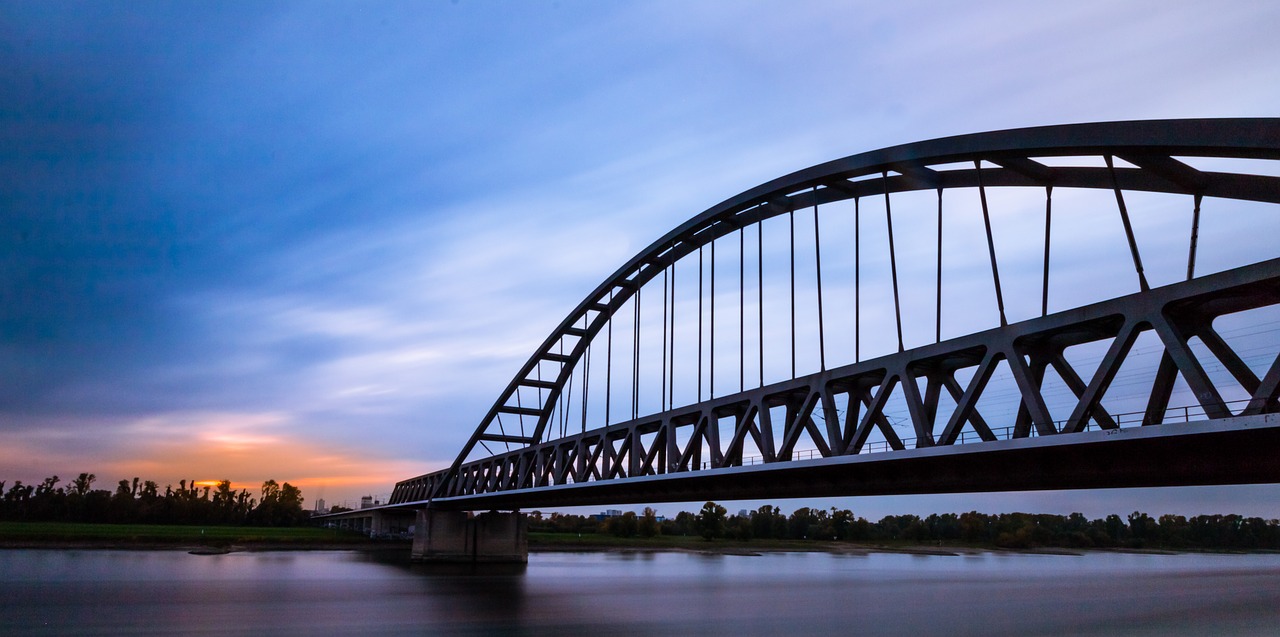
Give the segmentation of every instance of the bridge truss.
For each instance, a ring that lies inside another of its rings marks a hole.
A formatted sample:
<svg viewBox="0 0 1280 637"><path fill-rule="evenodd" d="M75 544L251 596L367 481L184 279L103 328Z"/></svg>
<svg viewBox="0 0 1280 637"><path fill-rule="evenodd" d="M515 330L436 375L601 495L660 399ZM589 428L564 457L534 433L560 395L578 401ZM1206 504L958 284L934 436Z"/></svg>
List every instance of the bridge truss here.
<svg viewBox="0 0 1280 637"><path fill-rule="evenodd" d="M700 499L709 485L724 497L910 492L929 488L900 477L891 484L877 479L893 459L920 464L916 472L950 472L953 490L1052 488L1054 471L1064 477L1057 487L1270 481L1275 471L1262 449L1235 456L1233 471L1151 472L1163 462L1156 449L1132 474L1102 485L1089 482L1097 462L1124 463L1127 448L1119 442L1077 458L1074 470L1062 454L1033 476L1015 467L1045 462L1045 449L1102 448L1101 440L1171 439L1170 434L1220 432L1215 425L1270 426L1280 408L1280 357L1267 312L1280 306L1280 259L1265 258L1206 275L1195 274L1204 200L1280 204L1280 178L1259 170L1206 170L1202 160L1245 160L1265 164L1280 160L1280 119L1119 122L1021 129L940 139L873 151L812 167L753 188L696 216L645 249L589 294L539 347L495 402L450 468L397 483L390 503L483 508L539 504ZM1049 312L1053 237L1055 195L1077 190L1105 192L1114 199L1113 231L1124 237L1133 293ZM944 339L944 220L971 212L943 207L964 192L978 203L996 324ZM1039 315L1011 322L1007 311L989 192L1031 189L1042 193L1043 235L1018 241L1038 246ZM1136 193L1185 196L1192 219L1180 244L1186 255L1183 280L1151 286L1130 209ZM931 343L904 336L903 315L920 313L898 281L905 262L916 269L924 258L934 266ZM913 224L906 235L928 237L933 253L900 255L904 229L894 230L895 199L914 193L936 193L936 227ZM1142 408L1121 414L1103 405L1117 393L1116 377L1134 366L1139 349L1154 355L1141 390L1123 389ZM862 308L864 272L886 280L894 319L868 331L874 312ZM852 321L824 322L823 247L827 247L828 306L833 277L853 292ZM850 201L853 236L823 243L819 209ZM863 209L873 202L887 251L865 257ZM1003 481L975 468L973 452L1015 451L996 471L1021 478ZM798 293L814 325L797 325L797 255L813 262L800 273L817 279ZM989 412L993 377L1004 378L1013 408L1003 415ZM833 329L843 330L853 361L827 366ZM797 216L812 212L810 250L796 249ZM765 243L789 228L789 250L770 252ZM832 277L832 246L854 266ZM788 263L790 277L766 275L765 261ZM1252 339L1225 339L1221 325ZM678 273L691 294L677 297ZM817 345L806 358L797 339ZM863 359L863 342L880 353ZM1198 439L1206 450L1220 443Z"/></svg>

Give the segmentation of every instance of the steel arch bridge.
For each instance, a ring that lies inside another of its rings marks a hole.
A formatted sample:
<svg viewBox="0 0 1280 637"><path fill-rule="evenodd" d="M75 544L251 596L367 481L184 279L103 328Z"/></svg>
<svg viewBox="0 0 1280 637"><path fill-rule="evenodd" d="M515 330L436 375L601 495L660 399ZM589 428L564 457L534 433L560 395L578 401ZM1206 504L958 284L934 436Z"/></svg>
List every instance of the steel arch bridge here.
<svg viewBox="0 0 1280 637"><path fill-rule="evenodd" d="M1280 482L1280 337L1280 255L1265 235L1280 230L1280 118L1111 122L1018 129L945 138L880 149L806 168L743 192L695 216L645 248L588 294L547 337L501 393L449 468L397 483L390 505L471 510L559 505L870 494ZM1201 220L1236 219L1212 268L1203 266ZM1144 267L1143 255L1167 265L1162 276ZM1095 260L1123 266L1096 275ZM1017 286L1024 302L1005 303ZM1128 413L1109 403L1137 405Z"/></svg>

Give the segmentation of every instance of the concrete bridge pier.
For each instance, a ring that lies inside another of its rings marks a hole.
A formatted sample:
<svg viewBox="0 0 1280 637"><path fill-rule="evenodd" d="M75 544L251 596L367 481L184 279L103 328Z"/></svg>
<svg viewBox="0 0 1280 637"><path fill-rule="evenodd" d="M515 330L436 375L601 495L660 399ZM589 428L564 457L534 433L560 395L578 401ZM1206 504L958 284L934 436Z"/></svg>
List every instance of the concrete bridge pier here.
<svg viewBox="0 0 1280 637"><path fill-rule="evenodd" d="M423 562L443 562L528 563L527 515L519 512L504 512L492 511L476 515L463 511L446 511L427 508L418 510L411 556L411 560Z"/></svg>

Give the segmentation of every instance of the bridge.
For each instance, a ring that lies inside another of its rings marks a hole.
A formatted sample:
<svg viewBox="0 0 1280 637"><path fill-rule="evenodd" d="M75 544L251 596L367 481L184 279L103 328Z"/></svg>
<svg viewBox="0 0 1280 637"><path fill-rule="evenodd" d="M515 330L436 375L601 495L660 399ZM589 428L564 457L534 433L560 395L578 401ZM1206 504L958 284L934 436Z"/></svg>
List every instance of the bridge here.
<svg viewBox="0 0 1280 637"><path fill-rule="evenodd" d="M871 151L806 168L743 192L691 218L635 255L574 307L504 388L449 468L398 482L388 507L419 510L419 528L462 528L454 512L568 505L857 495L1280 482L1280 338L1280 256L1272 239L1280 229L1280 118L1117 122L1041 127L950 137Z"/></svg>

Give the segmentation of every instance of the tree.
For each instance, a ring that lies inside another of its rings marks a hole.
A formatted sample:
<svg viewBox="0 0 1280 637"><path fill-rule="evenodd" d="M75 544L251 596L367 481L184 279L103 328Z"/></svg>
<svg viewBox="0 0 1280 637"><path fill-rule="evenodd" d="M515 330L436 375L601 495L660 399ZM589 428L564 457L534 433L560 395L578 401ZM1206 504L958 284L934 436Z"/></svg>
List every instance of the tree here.
<svg viewBox="0 0 1280 637"><path fill-rule="evenodd" d="M65 499L65 490L55 487L60 479L56 475L45 479L39 486L35 487L34 495L30 503L35 519L56 519L63 514Z"/></svg>
<svg viewBox="0 0 1280 637"><path fill-rule="evenodd" d="M811 539L810 528L818 525L818 518L810 508L806 507L802 507L794 511L790 517L788 523L788 531L787 536L792 539Z"/></svg>
<svg viewBox="0 0 1280 637"><path fill-rule="evenodd" d="M1189 527L1187 519L1183 516L1166 514L1159 517L1158 526L1161 542L1165 546L1176 548L1184 547L1188 544L1189 536Z"/></svg>
<svg viewBox="0 0 1280 637"><path fill-rule="evenodd" d="M782 515L776 506L764 505L750 514L753 536L760 538L784 538L786 534L786 517Z"/></svg>
<svg viewBox="0 0 1280 637"><path fill-rule="evenodd" d="M703 538L709 541L724 535L727 510L714 502L708 501L704 505L697 517L697 524L699 531Z"/></svg>
<svg viewBox="0 0 1280 637"><path fill-rule="evenodd" d="M59 477L55 475L45 479L36 489L35 494L38 497L50 495L56 491L56 486L59 481Z"/></svg>
<svg viewBox="0 0 1280 637"><path fill-rule="evenodd" d="M855 518L852 512L847 509L838 509L832 506L830 518L835 537L840 540L847 540L852 539L853 531L853 525Z"/></svg>
<svg viewBox="0 0 1280 637"><path fill-rule="evenodd" d="M1104 526L1107 535L1111 542L1118 544L1123 543L1127 538L1127 528L1123 519L1114 513L1105 517Z"/></svg>
<svg viewBox="0 0 1280 637"><path fill-rule="evenodd" d="M991 541L992 537L989 516L983 514L976 511L971 511L959 515L958 521L961 539L967 542Z"/></svg>
<svg viewBox="0 0 1280 637"><path fill-rule="evenodd" d="M262 484L261 493L262 497L257 507L253 511L251 519L254 523L272 526L287 526L301 523L306 519L306 515L302 508L303 499L300 490L287 482L281 485L274 480L268 480Z"/></svg>
<svg viewBox="0 0 1280 637"><path fill-rule="evenodd" d="M751 539L753 531L750 516L733 515L726 520L725 528L725 532L727 536L740 541L747 541Z"/></svg>
<svg viewBox="0 0 1280 637"><path fill-rule="evenodd" d="M279 503L282 509L291 512L295 510L301 511L303 499L300 489L286 482L281 486L278 498Z"/></svg>
<svg viewBox="0 0 1280 637"><path fill-rule="evenodd" d="M1131 540L1131 544L1140 547L1154 539L1158 530L1156 521L1144 513L1136 511L1128 516L1128 523Z"/></svg>
<svg viewBox="0 0 1280 637"><path fill-rule="evenodd" d="M672 524L672 528L669 534L676 535L686 536L697 531L697 516L687 511L681 511L676 516Z"/></svg>
<svg viewBox="0 0 1280 637"><path fill-rule="evenodd" d="M637 534L638 528L638 522L636 514L631 511L624 512L624 514L607 518L605 522L605 530L614 536L623 537L633 537Z"/></svg>
<svg viewBox="0 0 1280 637"><path fill-rule="evenodd" d="M273 479L269 479L262 484L261 491L261 500L262 504L273 503L279 499L280 493L280 485Z"/></svg>
<svg viewBox="0 0 1280 637"><path fill-rule="evenodd" d="M638 522L638 532L640 536L648 538L658 535L659 531L656 512L652 507L645 507L642 516Z"/></svg>
<svg viewBox="0 0 1280 637"><path fill-rule="evenodd" d="M78 477L73 480L71 484L71 491L75 494L82 497L88 494L91 489L91 485L96 479L95 474L85 473L80 473Z"/></svg>

